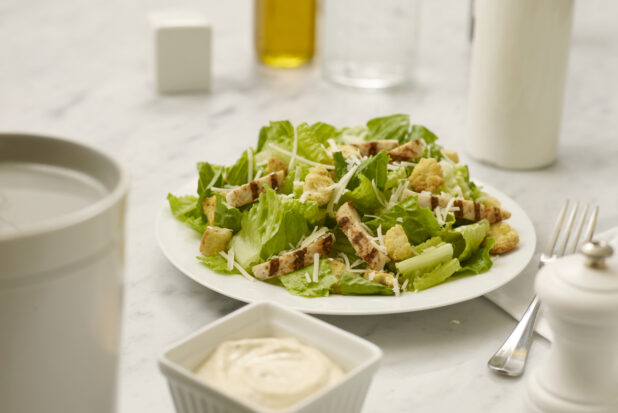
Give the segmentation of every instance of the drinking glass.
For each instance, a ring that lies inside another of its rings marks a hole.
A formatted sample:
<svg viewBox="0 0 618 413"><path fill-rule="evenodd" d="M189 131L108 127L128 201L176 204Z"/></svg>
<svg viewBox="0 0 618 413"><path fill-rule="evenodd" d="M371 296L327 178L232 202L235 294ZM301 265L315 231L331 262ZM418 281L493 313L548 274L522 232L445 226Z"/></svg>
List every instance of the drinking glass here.
<svg viewBox="0 0 618 413"><path fill-rule="evenodd" d="M418 0L324 0L322 4L321 36L322 64L323 76L330 81L344 85L365 88L388 88L411 82L416 59L418 19Z"/></svg>

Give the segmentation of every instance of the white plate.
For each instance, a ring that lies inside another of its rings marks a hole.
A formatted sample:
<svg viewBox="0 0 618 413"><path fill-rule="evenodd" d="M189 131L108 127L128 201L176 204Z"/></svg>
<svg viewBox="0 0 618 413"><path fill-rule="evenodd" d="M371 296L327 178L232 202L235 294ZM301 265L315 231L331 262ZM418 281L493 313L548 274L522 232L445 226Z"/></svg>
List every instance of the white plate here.
<svg viewBox="0 0 618 413"><path fill-rule="evenodd" d="M307 313L318 314L346 315L387 314L424 310L448 305L476 298L500 287L511 280L523 270L532 257L535 250L536 237L533 225L526 213L509 197L490 186L483 184L484 190L498 198L502 203L503 208L511 212L512 216L507 222L519 231L520 241L517 249L496 259L491 270L485 273L442 284L416 293L412 292L405 293L399 296L349 296L333 295L326 297L308 298L292 295L283 288L259 281L252 282L239 275L222 275L211 270L198 261L200 236L193 230L173 217L166 201L159 214L156 223L156 231L158 242L163 252L173 265L190 278L212 290L244 302L255 302L267 299ZM178 195L195 193L196 183L189 183L173 193Z"/></svg>

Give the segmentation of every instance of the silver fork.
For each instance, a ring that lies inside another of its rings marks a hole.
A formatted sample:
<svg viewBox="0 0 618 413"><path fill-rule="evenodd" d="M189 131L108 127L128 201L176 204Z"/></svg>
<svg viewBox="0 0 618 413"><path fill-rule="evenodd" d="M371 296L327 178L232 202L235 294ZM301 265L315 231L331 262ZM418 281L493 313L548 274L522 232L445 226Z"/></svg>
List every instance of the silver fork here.
<svg viewBox="0 0 618 413"><path fill-rule="evenodd" d="M535 323L540 306L540 302L537 296L535 295L515 328L500 348L488 362L488 367L497 372L510 376L518 376L522 374L525 368L528 353L531 345ZM545 251L540 256L539 269L549 262L565 254L580 204L576 202L565 225L564 221L568 211L569 201L567 200L561 210L555 225L553 233ZM583 230L589 207L587 204L577 226L568 255L576 252L579 239ZM599 207L595 206L590 215L583 243L590 241L595 230ZM564 233L560 245L555 249L558 239L564 227Z"/></svg>

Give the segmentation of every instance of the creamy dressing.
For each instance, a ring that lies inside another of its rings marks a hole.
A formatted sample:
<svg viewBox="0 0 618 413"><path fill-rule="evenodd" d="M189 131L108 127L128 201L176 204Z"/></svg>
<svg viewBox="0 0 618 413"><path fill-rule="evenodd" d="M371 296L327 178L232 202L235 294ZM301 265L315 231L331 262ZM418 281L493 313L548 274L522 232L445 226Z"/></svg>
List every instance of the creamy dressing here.
<svg viewBox="0 0 618 413"><path fill-rule="evenodd" d="M272 409L282 409L291 406L324 388L338 382L344 375L343 370L318 349L303 344L294 338L278 338L272 337L235 340L222 342L204 363L195 371L199 378L227 393L249 403Z"/></svg>

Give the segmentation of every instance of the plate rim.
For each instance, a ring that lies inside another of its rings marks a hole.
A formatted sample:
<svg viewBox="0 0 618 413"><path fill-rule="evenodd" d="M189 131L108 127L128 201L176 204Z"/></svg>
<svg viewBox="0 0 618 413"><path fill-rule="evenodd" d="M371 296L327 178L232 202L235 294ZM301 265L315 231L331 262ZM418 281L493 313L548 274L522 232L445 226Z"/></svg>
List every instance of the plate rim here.
<svg viewBox="0 0 618 413"><path fill-rule="evenodd" d="M435 303L416 308L396 306L389 308L366 310L362 308L331 309L327 307L299 305L278 302L280 304L308 314L329 315L359 316L364 315L383 315L404 313L429 310L448 306L475 299L501 287L519 276L532 259L536 250L537 237L535 228L528 214L510 197L495 188L475 179L477 184L487 189L489 193L513 205L530 231L530 237L525 241L530 243L521 253L528 251L528 256L524 258L511 270L514 274L507 277L496 285L490 283L487 288L477 288L471 293L455 296L449 300L442 300ZM177 223L179 228L194 231L172 216L167 199L157 213L155 224L155 232L157 243L167 260L179 271L185 276L205 287L220 294L245 303L250 303L274 299L268 296L257 299L249 298L245 295L214 285L195 275L192 270L187 269L170 250L168 245L164 240L162 229L166 219L170 218ZM332 298L328 296L311 298L296 296L288 293L292 299L307 303ZM195 180L178 188L178 193L185 194L190 185L195 189ZM343 296L335 295L350 300L359 300L377 296ZM217 276L231 276L217 273L204 266L205 271ZM269 284L263 285L278 289L282 288ZM396 296L388 296L389 299L396 299ZM501 258L494 256L494 261ZM379 296L386 299L386 296ZM483 274L489 274L491 271Z"/></svg>

